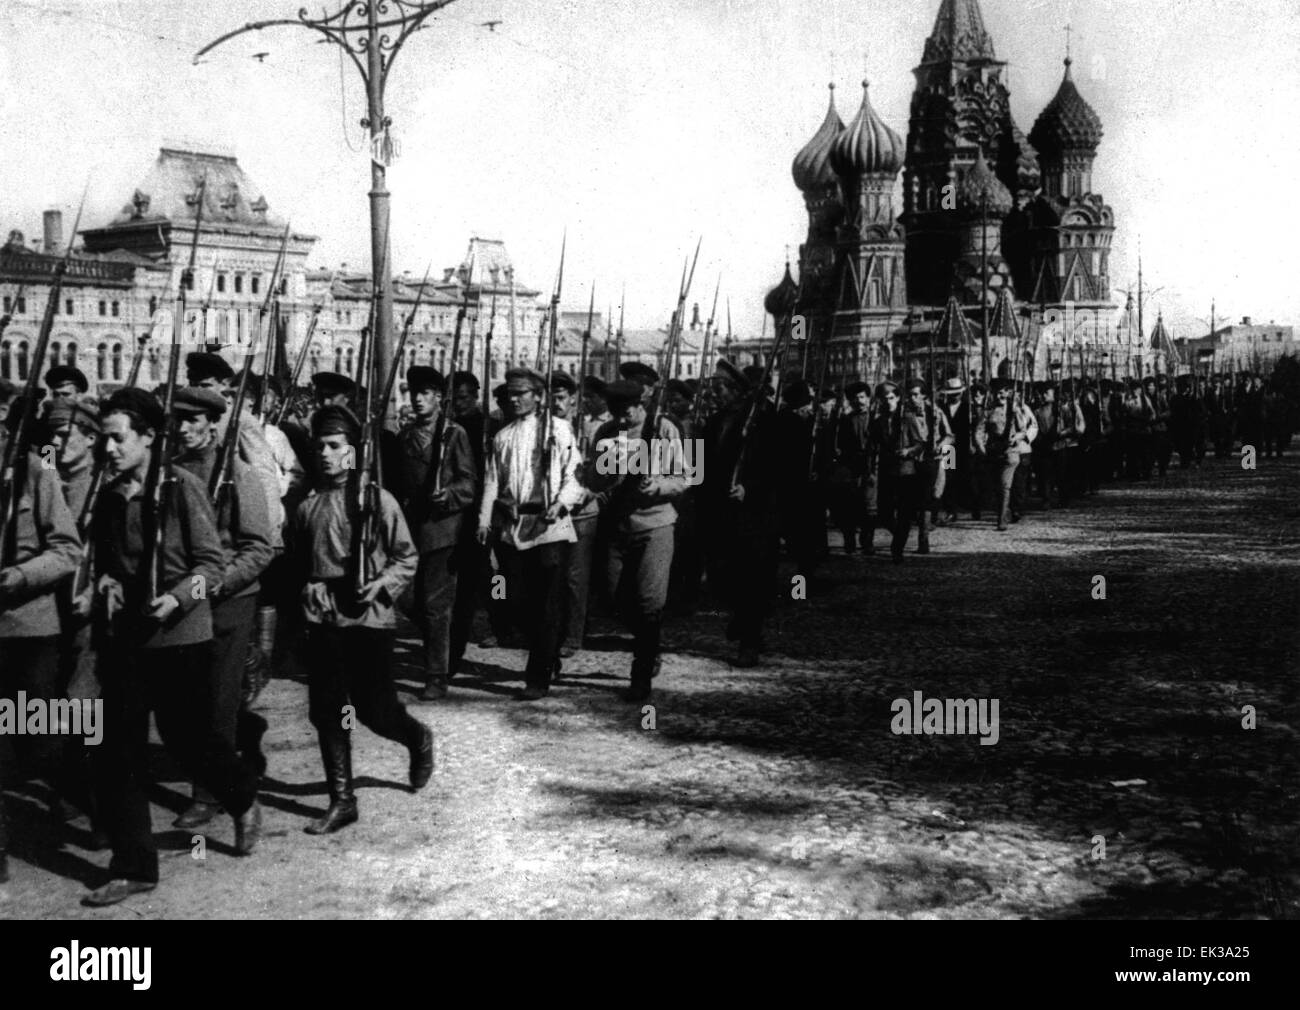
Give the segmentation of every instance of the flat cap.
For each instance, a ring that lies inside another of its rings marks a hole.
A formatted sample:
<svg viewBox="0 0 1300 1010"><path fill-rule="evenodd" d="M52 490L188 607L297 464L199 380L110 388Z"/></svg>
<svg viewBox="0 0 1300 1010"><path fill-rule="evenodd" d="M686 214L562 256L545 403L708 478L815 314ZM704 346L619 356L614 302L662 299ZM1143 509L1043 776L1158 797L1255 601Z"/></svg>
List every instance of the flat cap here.
<svg viewBox="0 0 1300 1010"><path fill-rule="evenodd" d="M215 420L221 417L227 410L226 398L213 390L200 387L182 387L175 390L172 400L172 412L178 416L192 416L204 414Z"/></svg>
<svg viewBox="0 0 1300 1010"><path fill-rule="evenodd" d="M234 371L231 365L218 354L206 352L195 352L187 355L185 362L187 375L191 383L210 378L221 380L231 380L234 376Z"/></svg>
<svg viewBox="0 0 1300 1010"><path fill-rule="evenodd" d="M463 385L467 385L478 391L480 387L480 380L474 372L463 370L453 371L452 380L452 385L453 389L457 388Z"/></svg>
<svg viewBox="0 0 1300 1010"><path fill-rule="evenodd" d="M445 377L435 368L428 366L413 366L406 372L406 380L409 391L431 390L444 394L446 387Z"/></svg>
<svg viewBox="0 0 1300 1010"><path fill-rule="evenodd" d="M565 372L557 370L552 373L550 379L550 388L552 391L562 389L572 394L577 392L577 384L574 377Z"/></svg>
<svg viewBox="0 0 1300 1010"><path fill-rule="evenodd" d="M605 381L594 375L587 375L583 381L583 393L604 397L607 387Z"/></svg>
<svg viewBox="0 0 1300 1010"><path fill-rule="evenodd" d="M344 405L329 405L318 409L312 417L312 439L337 434L346 434L351 444L355 445L360 440L361 430L361 423L355 414Z"/></svg>
<svg viewBox="0 0 1300 1010"><path fill-rule="evenodd" d="M356 383L350 378L339 373L325 371L316 373L311 377L312 385L318 393L325 395L352 394L356 389Z"/></svg>
<svg viewBox="0 0 1300 1010"><path fill-rule="evenodd" d="M721 377L743 391L750 388L750 382L740 368L726 358L720 358L715 367L714 377Z"/></svg>
<svg viewBox="0 0 1300 1010"><path fill-rule="evenodd" d="M504 376L507 384L512 381L525 381L531 384L535 390L542 391L546 389L546 381L540 373L531 368L520 366L508 369Z"/></svg>
<svg viewBox="0 0 1300 1010"><path fill-rule="evenodd" d="M813 401L813 394L811 386L805 380L797 378L784 385L782 393L782 398L786 405L795 408L805 407Z"/></svg>
<svg viewBox="0 0 1300 1010"><path fill-rule="evenodd" d="M51 390L61 385L72 383L81 394L88 391L89 383L85 374L73 366L62 365L49 368L44 377L44 385Z"/></svg>
<svg viewBox="0 0 1300 1010"><path fill-rule="evenodd" d="M909 392L915 389L919 389L925 397L929 395L929 389L928 385L923 379L917 378L913 378L906 381L906 388Z"/></svg>
<svg viewBox="0 0 1300 1010"><path fill-rule="evenodd" d="M898 384L889 378L879 383L875 392L877 397L882 397L890 392L897 393L898 389Z"/></svg>
<svg viewBox="0 0 1300 1010"><path fill-rule="evenodd" d="M134 387L127 387L114 392L103 405L101 415L105 418L112 413L119 412L136 416L147 426L157 431L162 428L165 420L163 408L157 397L145 390Z"/></svg>
<svg viewBox="0 0 1300 1010"><path fill-rule="evenodd" d="M641 402L643 387L640 383L630 379L620 379L612 382L606 387L605 398L611 411L616 412L630 405L635 405Z"/></svg>
<svg viewBox="0 0 1300 1010"><path fill-rule="evenodd" d="M74 403L62 400L50 404L45 415L45 423L50 431L54 431L66 424L76 424L83 428L92 430L97 433L103 429L97 409L85 403Z"/></svg>
<svg viewBox="0 0 1300 1010"><path fill-rule="evenodd" d="M646 386L651 386L659 381L659 375L652 367L642 362L625 362L619 368L620 374L623 378L639 382Z"/></svg>
<svg viewBox="0 0 1300 1010"><path fill-rule="evenodd" d="M693 393L689 385L684 381L680 379L670 379L667 384L667 392L676 395L686 398L692 397Z"/></svg>
<svg viewBox="0 0 1300 1010"><path fill-rule="evenodd" d="M863 392L869 392L870 388L868 384L860 380L848 384L844 390L846 397L851 398L855 397Z"/></svg>

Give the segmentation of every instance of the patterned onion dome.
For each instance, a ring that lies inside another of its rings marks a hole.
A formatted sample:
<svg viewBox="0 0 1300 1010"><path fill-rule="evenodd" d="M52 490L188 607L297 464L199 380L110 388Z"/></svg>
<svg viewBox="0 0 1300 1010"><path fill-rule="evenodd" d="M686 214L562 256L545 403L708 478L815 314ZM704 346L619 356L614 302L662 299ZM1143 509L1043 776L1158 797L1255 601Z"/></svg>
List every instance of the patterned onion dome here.
<svg viewBox="0 0 1300 1010"><path fill-rule="evenodd" d="M976 162L966 174L959 187L958 194L959 209L977 214L986 208L989 217L1003 217L1012 210L1013 200L1007 188L996 176L988 164L981 148Z"/></svg>
<svg viewBox="0 0 1300 1010"><path fill-rule="evenodd" d="M1016 176L1019 187L1026 190L1036 190L1041 182L1041 169L1037 152L1017 124L1012 121L1011 127L1013 148L1016 158Z"/></svg>
<svg viewBox="0 0 1300 1010"><path fill-rule="evenodd" d="M872 107L869 98L869 83L863 81L864 94L861 109L853 122L840 133L831 150L831 162L834 169L842 178L874 174L895 175L904 163L905 151L903 139L883 122Z"/></svg>
<svg viewBox="0 0 1300 1010"><path fill-rule="evenodd" d="M798 299L798 287L792 276L789 263L787 262L784 276L781 282L769 292L765 299L764 304L766 311L771 315L779 319L793 313Z"/></svg>
<svg viewBox="0 0 1300 1010"><path fill-rule="evenodd" d="M834 100L834 84L830 84L829 107L824 121L813 137L794 159L792 171L795 184L803 193L835 185L837 180L830 162L830 152L836 138L844 129L844 125L837 112Z"/></svg>
<svg viewBox="0 0 1300 1010"><path fill-rule="evenodd" d="M1029 140L1040 153L1049 154L1072 150L1096 150L1103 136L1101 120L1089 104L1083 99L1073 81L1070 68L1073 60L1066 58L1065 63L1065 74L1057 94L1039 116L1029 136Z"/></svg>

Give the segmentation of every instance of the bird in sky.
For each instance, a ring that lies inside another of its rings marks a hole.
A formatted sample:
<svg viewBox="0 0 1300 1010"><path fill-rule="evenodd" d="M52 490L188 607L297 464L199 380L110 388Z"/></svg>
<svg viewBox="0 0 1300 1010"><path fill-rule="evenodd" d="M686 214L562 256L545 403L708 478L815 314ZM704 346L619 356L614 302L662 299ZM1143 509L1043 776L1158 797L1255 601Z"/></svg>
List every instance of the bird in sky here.
<svg viewBox="0 0 1300 1010"><path fill-rule="evenodd" d="M490 31L494 33L497 26L504 22L500 20L495 20L481 23L480 27L488 27Z"/></svg>

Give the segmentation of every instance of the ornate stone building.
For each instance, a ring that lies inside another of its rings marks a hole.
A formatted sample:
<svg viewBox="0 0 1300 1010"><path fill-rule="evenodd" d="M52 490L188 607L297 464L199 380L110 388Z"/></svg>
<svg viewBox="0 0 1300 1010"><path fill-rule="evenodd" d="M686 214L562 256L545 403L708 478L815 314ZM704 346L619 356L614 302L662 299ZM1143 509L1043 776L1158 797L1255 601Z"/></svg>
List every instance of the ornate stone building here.
<svg viewBox="0 0 1300 1010"><path fill-rule="evenodd" d="M979 371L986 324L991 366L1002 374L1010 371L1018 348L1032 373L1045 374L1049 352L1036 337L1058 318L1089 320L1075 335L1058 332L1057 340L1086 341L1113 331L1108 256L1114 232L1113 211L1093 188L1092 168L1102 136L1101 121L1077 90L1067 55L1062 85L1026 138L1012 116L1003 60L998 60L978 0L943 0L918 66L905 143L874 110L865 87L859 114L845 127L832 102L823 122L793 162L793 177L810 217L792 300L816 347L825 345L830 376L904 371L908 361L937 352L950 372ZM772 306L786 304L774 288ZM901 173L901 211L896 205Z"/></svg>

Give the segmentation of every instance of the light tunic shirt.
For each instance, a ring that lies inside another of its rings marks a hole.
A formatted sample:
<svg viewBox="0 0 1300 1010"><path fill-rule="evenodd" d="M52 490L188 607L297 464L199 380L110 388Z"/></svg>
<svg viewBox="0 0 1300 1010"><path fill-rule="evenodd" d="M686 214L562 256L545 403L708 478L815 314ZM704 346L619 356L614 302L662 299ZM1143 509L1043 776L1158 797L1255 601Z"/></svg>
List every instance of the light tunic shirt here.
<svg viewBox="0 0 1300 1010"><path fill-rule="evenodd" d="M479 513L479 527L495 525L506 545L523 550L549 543L577 541L572 519L566 514L554 523L545 523L542 516L544 487L542 430L537 412L506 425L493 439L492 450L485 464L484 494ZM552 427L556 449L551 456L549 485L552 501L571 511L584 499L584 492L578 480L579 450L570 425L558 419Z"/></svg>

